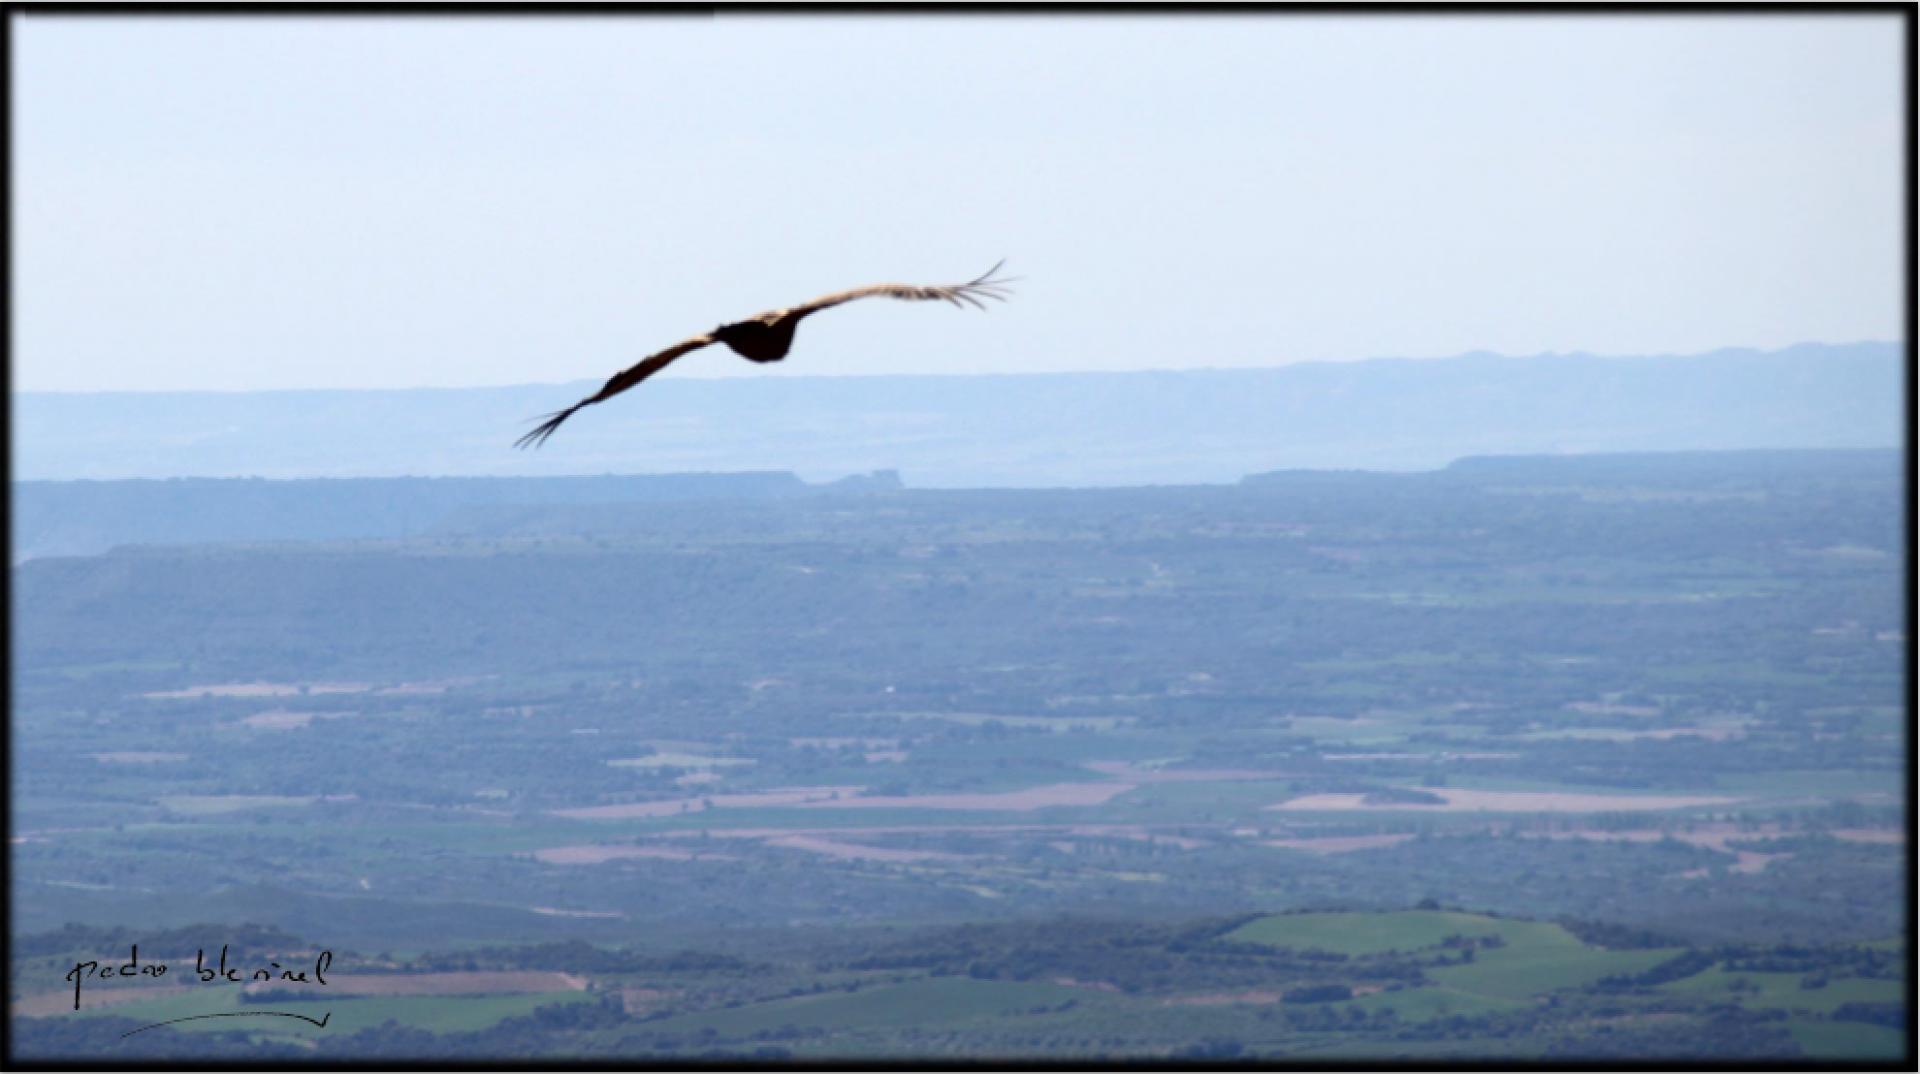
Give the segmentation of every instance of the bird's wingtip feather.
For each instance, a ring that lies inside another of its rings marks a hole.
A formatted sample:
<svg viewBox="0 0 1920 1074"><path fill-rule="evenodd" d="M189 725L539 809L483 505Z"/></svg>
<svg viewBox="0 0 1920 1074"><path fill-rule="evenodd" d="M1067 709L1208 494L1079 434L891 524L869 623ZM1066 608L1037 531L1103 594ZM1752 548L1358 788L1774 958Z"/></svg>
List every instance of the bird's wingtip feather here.
<svg viewBox="0 0 1920 1074"><path fill-rule="evenodd" d="M572 413L575 408L569 408L543 416L545 420L515 441L515 447L523 449L540 447Z"/></svg>

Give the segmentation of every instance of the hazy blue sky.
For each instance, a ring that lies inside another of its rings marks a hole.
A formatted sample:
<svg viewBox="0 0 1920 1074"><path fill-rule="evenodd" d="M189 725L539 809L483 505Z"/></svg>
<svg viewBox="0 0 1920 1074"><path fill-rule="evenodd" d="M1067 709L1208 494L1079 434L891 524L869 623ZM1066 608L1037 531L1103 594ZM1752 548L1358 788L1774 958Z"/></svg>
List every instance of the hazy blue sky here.
<svg viewBox="0 0 1920 1074"><path fill-rule="evenodd" d="M720 350L687 358L666 376L1177 368L1490 351L1642 353L1900 337L1900 22L1890 17L1259 17L183 18L24 17L14 24L15 388L31 390L454 386L599 379L653 349L721 321L861 282L963 280L1004 255L1023 280L1016 300L985 315L936 306L868 302L810 320L784 367L753 367Z"/></svg>

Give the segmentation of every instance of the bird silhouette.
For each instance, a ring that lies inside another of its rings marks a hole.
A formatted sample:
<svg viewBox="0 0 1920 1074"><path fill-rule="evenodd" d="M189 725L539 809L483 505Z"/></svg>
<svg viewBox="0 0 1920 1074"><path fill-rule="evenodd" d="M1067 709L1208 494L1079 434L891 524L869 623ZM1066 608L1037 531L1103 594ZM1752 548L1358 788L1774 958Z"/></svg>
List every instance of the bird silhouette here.
<svg viewBox="0 0 1920 1074"><path fill-rule="evenodd" d="M716 343L724 343L738 355L758 363L781 361L788 353L799 321L813 313L865 297L886 297L911 301L944 300L958 307L968 305L985 310L983 299L1005 300L1010 279L995 277L1004 260L980 276L963 284L926 286L889 283L871 285L828 294L800 305L768 311L739 321L724 324L663 349L613 376L593 395L542 418L540 424L516 441L516 447L539 447L576 411L606 400L637 385L682 356Z"/></svg>

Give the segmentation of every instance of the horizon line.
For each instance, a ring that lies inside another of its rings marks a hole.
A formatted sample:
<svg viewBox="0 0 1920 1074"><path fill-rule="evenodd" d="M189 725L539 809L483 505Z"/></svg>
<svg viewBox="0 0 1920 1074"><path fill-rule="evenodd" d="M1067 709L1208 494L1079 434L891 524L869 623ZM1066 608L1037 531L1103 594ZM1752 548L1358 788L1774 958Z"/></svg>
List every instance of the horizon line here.
<svg viewBox="0 0 1920 1074"><path fill-rule="evenodd" d="M1382 355L1348 359L1311 358L1265 365L1160 367L1137 369L1032 370L977 372L795 373L756 374L746 370L730 375L683 374L658 381L755 381L777 379L849 380L902 379L981 379L999 377L1080 376L1271 372L1307 366L1440 362L1477 358L1523 361L1546 359L1596 359L1614 361L1699 358L1730 353L1777 354L1805 347L1844 348L1867 346L1907 347L1909 341L1894 339L1862 339L1839 342L1803 340L1772 348L1730 345L1700 351L1602 354L1584 350L1546 351L1517 355L1482 349L1425 357ZM531 388L568 387L598 383L599 377L561 381L526 381L501 384L260 388L125 388L103 389L25 388L9 385L10 395L131 395L206 394L221 395L342 392L347 393L458 391L492 391Z"/></svg>
<svg viewBox="0 0 1920 1074"><path fill-rule="evenodd" d="M810 479L794 469L723 469L514 474L492 473L458 474L419 473L276 476L261 474L180 474L164 476L9 478L9 485L48 484L166 483L191 481L222 482L489 481L530 481L680 478L790 477L809 489L826 489L842 481L893 474L902 492L1075 492L1111 490L1237 488L1250 478L1302 474L1368 475L1410 477L1445 473L1465 463L1486 460L1568 461L1577 459L1790 454L1855 455L1904 453L1904 444L1876 446L1775 446L1718 448L1626 449L1555 451L1473 452L1452 456L1444 463L1411 467L1355 466L1282 466L1241 472L1237 477L1215 481L1152 482L1121 484L1023 485L922 485L909 483L901 466L886 466L846 472L837 477Z"/></svg>

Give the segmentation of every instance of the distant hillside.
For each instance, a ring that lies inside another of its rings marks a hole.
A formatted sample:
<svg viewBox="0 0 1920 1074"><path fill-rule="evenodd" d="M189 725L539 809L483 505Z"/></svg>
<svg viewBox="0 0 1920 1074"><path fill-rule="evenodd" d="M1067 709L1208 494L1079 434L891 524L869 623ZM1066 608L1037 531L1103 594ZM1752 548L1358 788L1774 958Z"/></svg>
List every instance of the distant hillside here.
<svg viewBox="0 0 1920 1074"><path fill-rule="evenodd" d="M1437 490L1464 485L1502 486L1542 491L1553 489L1570 490L1686 488L1693 490L1757 489L1814 475L1830 481L1898 480L1903 464L1903 454L1893 449L1823 450L1781 450L1753 449L1729 451L1639 452L1552 455L1471 456L1456 460L1435 475L1422 475L1424 485ZM1354 475L1318 470L1281 470L1245 476L1240 484L1270 491L1351 479ZM1405 478L1413 475L1379 475Z"/></svg>
<svg viewBox="0 0 1920 1074"><path fill-rule="evenodd" d="M42 556L94 554L122 544L176 544L287 540L390 539L421 535L459 512L479 507L532 504L554 506L620 503L642 509L665 502L776 498L825 491L857 491L900 487L897 474L885 473L810 486L789 472L522 478L394 478L271 480L257 478L16 482L13 489L13 562Z"/></svg>
<svg viewBox="0 0 1920 1074"><path fill-rule="evenodd" d="M1055 669L1040 697L1116 688L1154 667L1174 681L1203 666L1225 691L1271 691L1278 668L1375 646L1447 647L1467 622L1498 652L1545 631L1563 653L1608 652L1625 663L1662 649L1648 640L1693 631L1701 646L1727 646L1735 624L1750 641L1763 622L1797 645L1813 624L1861 622L1865 639L1898 628L1898 596L1886 584L1902 541L1898 452L1734 456L1492 461L1434 473L1287 474L1237 485L1056 490L898 490L875 496L785 495L657 502L585 501L574 482L554 482L574 503L466 505L420 538L384 543L207 544L33 560L13 570L16 661L206 660L202 675L337 676L503 674L507 668L620 667L624 674L691 674L732 689L747 678L871 666L937 691L1001 665ZM1713 599L1585 604L1682 577ZM1403 602L1471 569L1483 587L1442 605ZM350 515L355 486L380 495L389 482L294 482L288 493L339 487L334 507ZM1877 642L1848 652L1891 676L1896 651Z"/></svg>
<svg viewBox="0 0 1920 1074"><path fill-rule="evenodd" d="M510 446L532 417L572 401L594 387L586 383L452 390L219 393L20 393L13 402L15 479L223 476L310 477L423 475L502 476L776 470L815 480L895 468L915 487L1026 487L1231 482L1248 473L1281 468L1434 469L1466 455L1768 448L1892 447L1902 443L1903 347L1886 342L1837 346L1806 344L1770 353L1730 349L1692 357L1494 356L1301 364L1269 369L971 376L666 378L574 420L543 451L519 453Z"/></svg>
<svg viewBox="0 0 1920 1074"><path fill-rule="evenodd" d="M185 545L241 542L566 537L694 531L724 523L758 536L830 536L847 495L890 494L891 515L866 524L905 541L928 504L967 503L979 511L1013 504L1047 513L1098 505L1113 522L1165 510L1168 503L1202 505L1231 517L1248 498L1285 497L1300 511L1338 503L1342 510L1379 511L1383 521L1480 492L1521 492L1625 500L1667 497L1749 499L1814 478L1837 490L1881 489L1902 477L1903 455L1892 450L1769 450L1464 458L1440 470L1413 473L1286 469L1245 476L1237 485L1121 487L1060 492L1044 490L907 490L892 470L812 485L787 472L523 478L208 479L16 482L13 491L13 563L50 556L92 555L122 545Z"/></svg>

